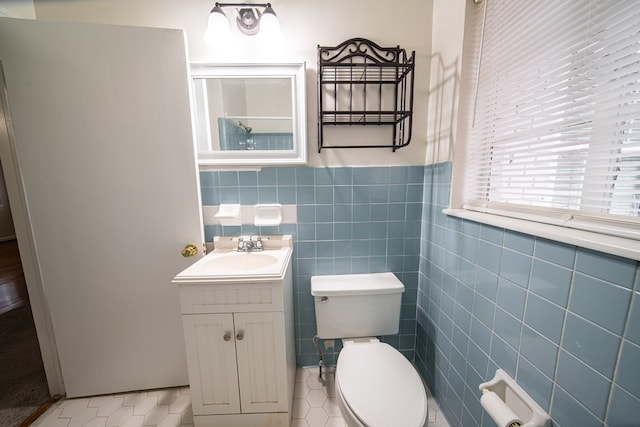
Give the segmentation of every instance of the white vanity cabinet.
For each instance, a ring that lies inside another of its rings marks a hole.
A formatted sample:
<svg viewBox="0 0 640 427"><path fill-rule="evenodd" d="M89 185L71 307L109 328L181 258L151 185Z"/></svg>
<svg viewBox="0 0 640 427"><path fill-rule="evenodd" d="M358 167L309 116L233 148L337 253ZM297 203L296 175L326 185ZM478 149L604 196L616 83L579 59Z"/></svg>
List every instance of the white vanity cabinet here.
<svg viewBox="0 0 640 427"><path fill-rule="evenodd" d="M216 279L207 284L202 278L189 283L188 279L174 280L179 286L181 307L195 427L231 427L290 426L296 363L293 319L292 278L290 260L286 259L288 264L282 277L278 278Z"/></svg>

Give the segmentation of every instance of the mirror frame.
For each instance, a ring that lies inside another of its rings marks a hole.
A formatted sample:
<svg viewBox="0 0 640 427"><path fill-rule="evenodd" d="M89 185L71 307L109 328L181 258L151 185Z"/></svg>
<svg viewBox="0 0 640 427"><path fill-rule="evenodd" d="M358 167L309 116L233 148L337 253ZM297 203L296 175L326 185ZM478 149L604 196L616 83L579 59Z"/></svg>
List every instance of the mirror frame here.
<svg viewBox="0 0 640 427"><path fill-rule="evenodd" d="M287 78L291 80L292 98L293 150L289 150L205 151L200 151L196 140L194 141L197 152L198 167L215 166L251 166L284 165L302 165L307 163L306 98L305 69L305 62L301 63L271 64L226 64L204 63L191 63L191 71L190 82L194 127L196 111L193 80L204 78Z"/></svg>

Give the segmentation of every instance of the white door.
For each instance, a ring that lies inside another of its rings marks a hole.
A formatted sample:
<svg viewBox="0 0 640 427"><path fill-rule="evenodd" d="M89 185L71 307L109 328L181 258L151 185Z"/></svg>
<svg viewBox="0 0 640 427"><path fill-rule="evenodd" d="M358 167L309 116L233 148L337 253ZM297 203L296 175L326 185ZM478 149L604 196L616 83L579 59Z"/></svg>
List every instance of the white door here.
<svg viewBox="0 0 640 427"><path fill-rule="evenodd" d="M5 168L18 177L16 187L8 189L12 204L21 197L26 211L25 234L18 233L19 246L34 248L27 261L36 273L27 278L30 294L40 282L50 317L67 396L72 397L187 384L187 369L177 291L170 279L194 261L179 254L187 242L201 246L202 233L188 94L188 72L183 31L175 30L62 23L0 18L0 57L4 70L12 128L12 159L1 159Z"/></svg>

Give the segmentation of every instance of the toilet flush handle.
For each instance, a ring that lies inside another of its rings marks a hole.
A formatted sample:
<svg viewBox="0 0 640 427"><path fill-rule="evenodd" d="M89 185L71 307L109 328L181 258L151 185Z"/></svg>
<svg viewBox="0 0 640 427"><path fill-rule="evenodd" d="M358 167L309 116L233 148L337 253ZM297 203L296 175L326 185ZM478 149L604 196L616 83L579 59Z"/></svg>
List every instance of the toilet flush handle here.
<svg viewBox="0 0 640 427"><path fill-rule="evenodd" d="M327 296L323 296L319 298L318 302L321 303L327 303L329 299Z"/></svg>

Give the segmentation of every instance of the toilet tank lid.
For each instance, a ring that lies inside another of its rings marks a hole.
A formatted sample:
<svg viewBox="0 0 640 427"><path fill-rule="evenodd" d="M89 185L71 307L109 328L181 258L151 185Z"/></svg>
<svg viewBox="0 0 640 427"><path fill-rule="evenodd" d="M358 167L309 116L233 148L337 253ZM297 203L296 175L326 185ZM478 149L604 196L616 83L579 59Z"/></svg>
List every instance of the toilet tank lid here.
<svg viewBox="0 0 640 427"><path fill-rule="evenodd" d="M334 296L338 295L343 296L369 294L391 294L404 292L404 286L400 280L391 272L384 273L354 274L315 276L311 276L311 294L315 296Z"/></svg>

